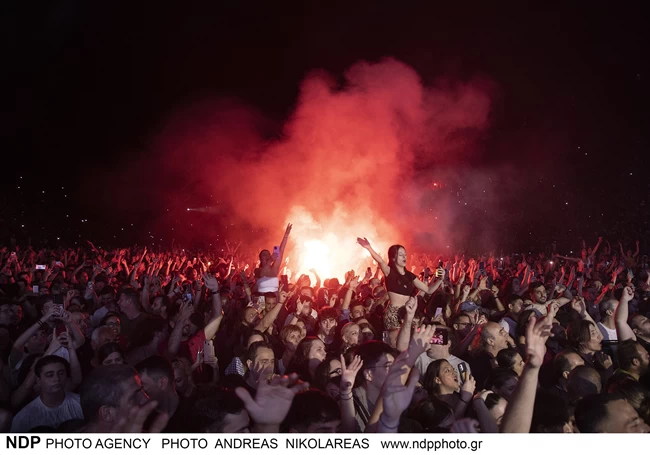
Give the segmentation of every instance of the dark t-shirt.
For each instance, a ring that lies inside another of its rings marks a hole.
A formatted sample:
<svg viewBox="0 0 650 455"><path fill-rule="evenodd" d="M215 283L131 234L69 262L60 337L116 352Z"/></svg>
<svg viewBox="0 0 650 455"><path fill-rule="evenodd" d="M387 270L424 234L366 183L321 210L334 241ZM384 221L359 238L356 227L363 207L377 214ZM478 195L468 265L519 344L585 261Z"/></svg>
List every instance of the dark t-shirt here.
<svg viewBox="0 0 650 455"><path fill-rule="evenodd" d="M405 273L403 275L393 266L391 266L389 275L385 277L386 281L386 287L389 292L391 292L402 295L411 296L414 290L414 286L413 281L417 278L415 274L405 269Z"/></svg>
<svg viewBox="0 0 650 455"><path fill-rule="evenodd" d="M471 372L476 381L476 390L480 390L487 389L491 378L493 358L491 354L485 351L481 351L468 357L468 363L470 364Z"/></svg>

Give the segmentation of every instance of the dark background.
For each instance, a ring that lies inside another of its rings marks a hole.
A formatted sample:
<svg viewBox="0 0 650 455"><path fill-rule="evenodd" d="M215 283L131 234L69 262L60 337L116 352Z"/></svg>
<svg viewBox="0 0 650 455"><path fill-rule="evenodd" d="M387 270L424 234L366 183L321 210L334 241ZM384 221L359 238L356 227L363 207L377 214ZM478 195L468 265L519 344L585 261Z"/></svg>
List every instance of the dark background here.
<svg viewBox="0 0 650 455"><path fill-rule="evenodd" d="M504 217L513 216L512 228L504 233L504 248L532 248L556 240L565 248L578 248L579 238L593 243L598 235L629 243L648 234L647 209L649 184L645 170L648 164L650 26L640 2L610 3L571 3L542 7L513 3L500 5L498 10L482 1L452 6L441 2L136 2L71 0L50 2L38 8L28 2L4 1L2 7L2 169L0 207L0 239L71 245L87 238L102 242L171 242L170 226L175 226L181 242L201 235L189 226L186 207L175 203L165 219L164 234L156 214L147 210L147 201L138 198L138 181L116 181L112 184L92 185L94 177L116 170L146 150L165 118L174 110L205 96L229 96L256 107L280 127L296 101L299 83L310 70L322 68L337 76L359 59L374 61L389 55L413 67L425 81L442 76L461 80L482 74L498 87L484 153L469 166L488 169L509 168L501 174L503 191L514 194L501 209ZM119 190L133 191L134 207L105 206L98 195ZM523 185L511 173L528 177ZM219 216L211 215L209 222L220 224Z"/></svg>

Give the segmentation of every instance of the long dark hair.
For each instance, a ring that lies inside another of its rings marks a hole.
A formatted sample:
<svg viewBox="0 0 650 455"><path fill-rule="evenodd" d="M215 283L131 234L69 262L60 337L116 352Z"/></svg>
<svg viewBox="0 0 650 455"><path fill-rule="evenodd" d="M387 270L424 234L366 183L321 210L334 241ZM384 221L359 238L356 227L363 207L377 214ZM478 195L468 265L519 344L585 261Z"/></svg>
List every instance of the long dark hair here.
<svg viewBox="0 0 650 455"><path fill-rule="evenodd" d="M443 363L448 361L445 359L438 359L429 364L429 365L424 376L423 385L425 389L431 397L440 396L440 384L436 383L435 379L439 378Z"/></svg>
<svg viewBox="0 0 650 455"><path fill-rule="evenodd" d="M312 381L311 374L309 370L309 352L312 346L315 341L322 341L317 337L305 337L298 345L295 353L287 369L287 373L297 373L300 378L304 381Z"/></svg>
<svg viewBox="0 0 650 455"><path fill-rule="evenodd" d="M406 248L404 246L397 244L395 244L390 247L388 251L389 267L395 267L395 258L397 257L400 248L404 249L406 252Z"/></svg>

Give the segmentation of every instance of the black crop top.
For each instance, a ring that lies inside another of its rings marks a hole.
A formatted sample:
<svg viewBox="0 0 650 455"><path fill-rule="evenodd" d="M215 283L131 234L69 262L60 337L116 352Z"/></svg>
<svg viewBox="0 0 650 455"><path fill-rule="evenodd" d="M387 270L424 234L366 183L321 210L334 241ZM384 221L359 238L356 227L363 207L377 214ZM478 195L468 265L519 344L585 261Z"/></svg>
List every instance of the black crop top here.
<svg viewBox="0 0 650 455"><path fill-rule="evenodd" d="M412 296L414 289L413 281L418 277L415 274L405 269L405 273L403 276L394 266L390 266L390 273L385 278L387 290L394 293L407 296Z"/></svg>

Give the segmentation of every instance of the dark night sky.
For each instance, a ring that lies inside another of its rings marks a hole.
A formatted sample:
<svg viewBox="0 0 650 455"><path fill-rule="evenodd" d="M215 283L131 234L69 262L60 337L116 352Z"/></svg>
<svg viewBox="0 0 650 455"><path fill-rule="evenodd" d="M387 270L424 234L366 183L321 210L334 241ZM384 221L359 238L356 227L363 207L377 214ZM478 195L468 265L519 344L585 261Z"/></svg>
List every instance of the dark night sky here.
<svg viewBox="0 0 650 455"><path fill-rule="evenodd" d="M437 2L110 2L51 1L38 12L25 2L5 1L2 8L3 46L2 97L5 110L2 123L3 169L0 204L0 238L12 233L19 239L60 238L71 243L80 238L110 239L116 227L132 223L147 228L121 234L122 241L141 241L151 227L144 200L140 219L117 208L97 204L94 194L132 187L137 201L137 182L119 182L103 187L92 186L93 176L120 166L147 148L150 139L172 111L202 97L229 96L251 104L280 125L295 104L299 84L307 72L321 68L340 76L353 62L392 56L413 67L425 81L445 77L462 80L478 75L490 80L498 90L484 152L473 166L496 169L508 163L512 172L531 177L527 185L509 185L509 175L503 175L503 191L522 194L518 203L502 207L505 215L517 212L521 219L509 235L516 239L510 244L524 246L552 239L588 238L590 242L606 230L629 241L647 229L646 204L650 186L644 169L648 166L649 129L650 27L641 2L560 4L543 8L514 3L497 11L489 4L453 6Z"/></svg>

